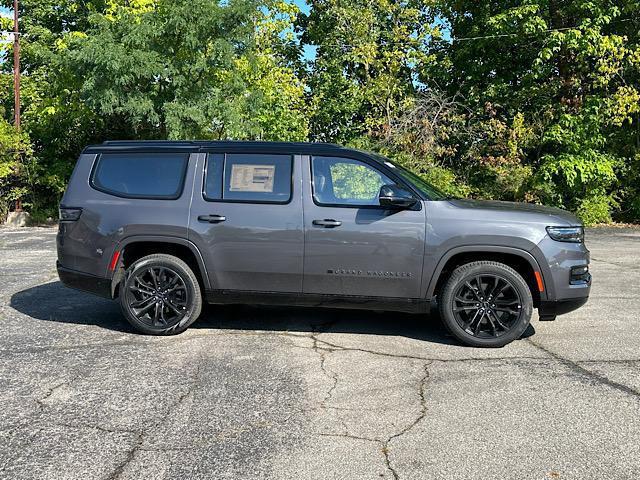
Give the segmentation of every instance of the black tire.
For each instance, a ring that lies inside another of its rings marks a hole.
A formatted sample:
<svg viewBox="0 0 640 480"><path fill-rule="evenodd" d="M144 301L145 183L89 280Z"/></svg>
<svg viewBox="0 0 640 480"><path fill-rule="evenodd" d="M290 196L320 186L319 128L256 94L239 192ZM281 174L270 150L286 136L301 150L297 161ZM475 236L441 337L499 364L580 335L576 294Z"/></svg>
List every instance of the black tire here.
<svg viewBox="0 0 640 480"><path fill-rule="evenodd" d="M124 316L135 329L145 334L158 335L171 335L183 332L199 317L202 309L202 296L197 278L189 266L179 258L165 254L153 254L135 261L126 271L120 286L119 295L120 305Z"/></svg>
<svg viewBox="0 0 640 480"><path fill-rule="evenodd" d="M522 336L529 325L533 310L533 302L531 292L527 284L520 274L507 265L492 261L475 261L456 268L447 280L441 292L438 304L443 323L449 332L464 344L476 347L501 347Z"/></svg>

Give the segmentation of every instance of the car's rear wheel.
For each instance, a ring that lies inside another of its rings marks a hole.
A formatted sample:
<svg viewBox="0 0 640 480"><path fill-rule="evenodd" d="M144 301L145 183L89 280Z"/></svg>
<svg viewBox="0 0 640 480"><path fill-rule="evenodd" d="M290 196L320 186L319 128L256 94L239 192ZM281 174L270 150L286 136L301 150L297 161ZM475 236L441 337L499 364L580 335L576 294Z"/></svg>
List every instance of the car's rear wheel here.
<svg viewBox="0 0 640 480"><path fill-rule="evenodd" d="M143 333L155 335L170 335L182 332L199 317L202 307L202 297L197 278L189 266L179 258L164 254L153 254L135 261L126 271L120 287L120 303L123 314L132 326Z"/></svg>
<svg viewBox="0 0 640 480"><path fill-rule="evenodd" d="M438 302L443 323L452 335L467 345L479 347L501 347L522 336L529 325L533 309L533 301L528 285L519 273L505 264L491 261L477 261L460 266L453 271L443 288Z"/></svg>

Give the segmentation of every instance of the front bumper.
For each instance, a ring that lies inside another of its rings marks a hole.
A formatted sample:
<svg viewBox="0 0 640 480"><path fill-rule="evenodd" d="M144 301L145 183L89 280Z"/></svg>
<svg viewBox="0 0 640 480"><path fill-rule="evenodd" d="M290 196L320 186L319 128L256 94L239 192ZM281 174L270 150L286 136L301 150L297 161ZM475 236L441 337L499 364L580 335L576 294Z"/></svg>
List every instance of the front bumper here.
<svg viewBox="0 0 640 480"><path fill-rule="evenodd" d="M111 299L112 297L111 279L99 277L89 274L70 269L64 267L57 261L56 263L58 275L61 281L65 286L97 295L102 297Z"/></svg>
<svg viewBox="0 0 640 480"><path fill-rule="evenodd" d="M541 320L550 319L555 317L575 310L584 305L588 301L588 297L583 297L579 298L575 298L552 301L541 301L537 311Z"/></svg>

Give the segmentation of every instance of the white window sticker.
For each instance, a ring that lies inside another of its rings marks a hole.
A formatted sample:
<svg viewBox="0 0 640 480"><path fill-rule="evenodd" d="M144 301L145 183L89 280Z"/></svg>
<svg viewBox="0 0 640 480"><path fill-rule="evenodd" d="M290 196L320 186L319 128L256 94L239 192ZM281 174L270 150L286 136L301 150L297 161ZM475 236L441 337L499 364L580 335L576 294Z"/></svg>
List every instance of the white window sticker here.
<svg viewBox="0 0 640 480"><path fill-rule="evenodd" d="M230 183L230 191L255 192L273 192L275 171L275 165L259 165L233 164L232 167Z"/></svg>

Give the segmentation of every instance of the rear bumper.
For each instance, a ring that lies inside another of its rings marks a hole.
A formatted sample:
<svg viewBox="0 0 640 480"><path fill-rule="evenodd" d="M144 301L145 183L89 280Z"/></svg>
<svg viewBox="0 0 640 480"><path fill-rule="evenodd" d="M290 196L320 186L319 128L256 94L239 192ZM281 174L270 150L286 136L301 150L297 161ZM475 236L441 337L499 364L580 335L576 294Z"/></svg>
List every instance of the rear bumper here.
<svg viewBox="0 0 640 480"><path fill-rule="evenodd" d="M112 299L111 284L111 280L107 278L104 278L77 271L63 267L59 262L56 262L58 275L61 281L65 286L97 295L102 297Z"/></svg>
<svg viewBox="0 0 640 480"><path fill-rule="evenodd" d="M580 298L575 298L552 301L541 301L541 302L538 308L539 317L553 317L574 311L583 305L588 301L588 297L582 297Z"/></svg>

